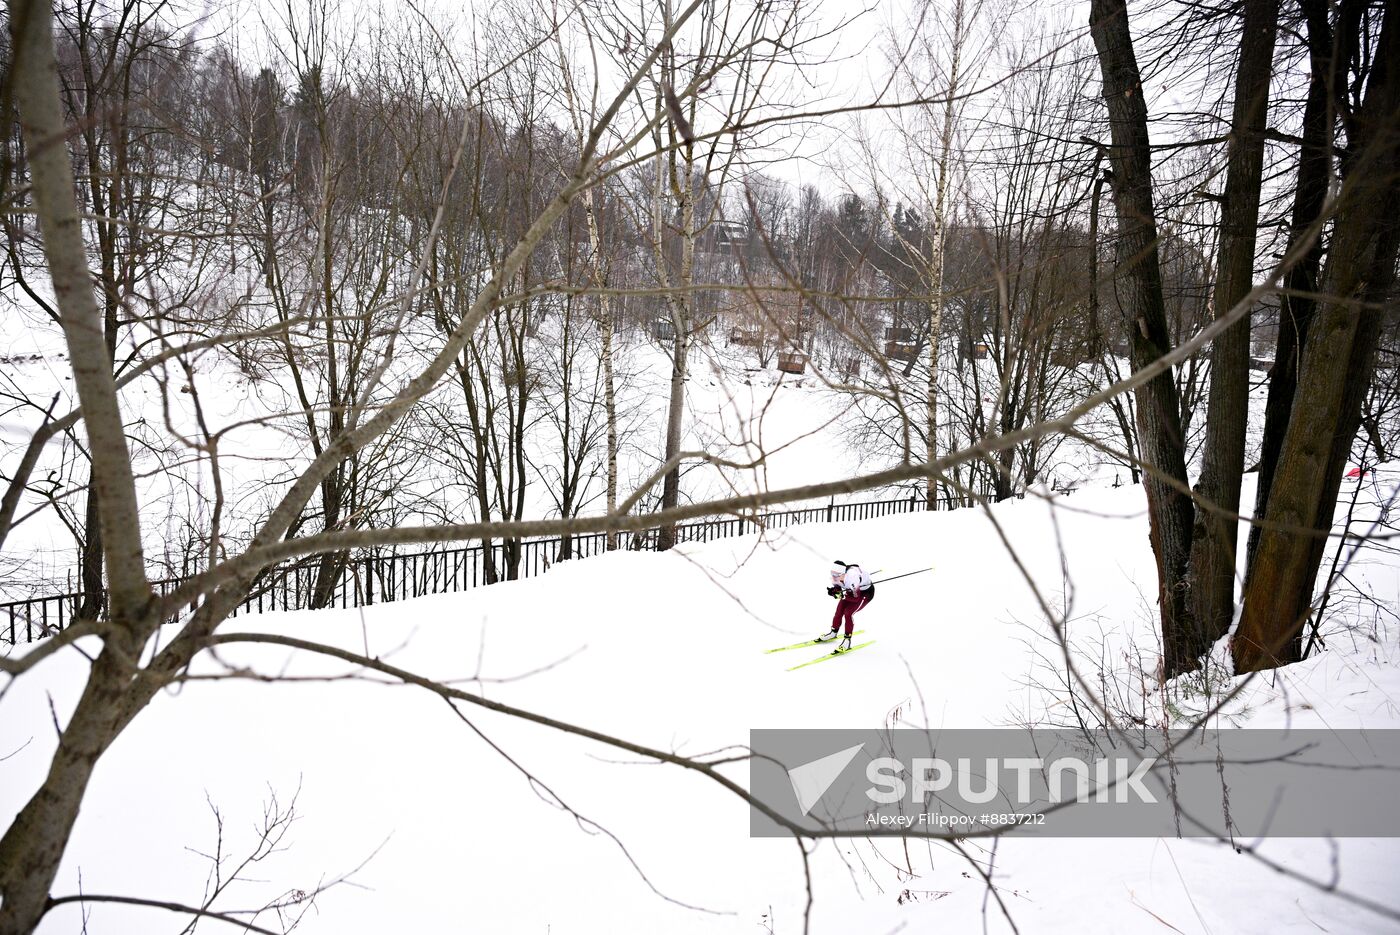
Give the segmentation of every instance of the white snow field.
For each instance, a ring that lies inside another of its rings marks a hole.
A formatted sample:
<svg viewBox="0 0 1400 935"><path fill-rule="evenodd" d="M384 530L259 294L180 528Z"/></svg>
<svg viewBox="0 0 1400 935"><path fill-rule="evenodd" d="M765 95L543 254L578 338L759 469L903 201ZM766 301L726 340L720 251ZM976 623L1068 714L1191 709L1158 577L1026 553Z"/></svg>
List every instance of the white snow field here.
<svg viewBox="0 0 1400 935"><path fill-rule="evenodd" d="M802 932L807 890L799 850L790 840L750 840L746 805L710 780L572 735L464 704L460 720L440 697L331 660L276 646L226 646L198 672L307 678L273 685L247 678L190 682L157 698L100 762L55 890L199 903L209 884L209 855L222 846L224 879L255 845L266 802L295 800L297 818L275 852L247 868L213 905L218 910L257 908L354 872L351 881L320 893L300 926L306 933L497 932L565 933ZM230 620L225 632L257 630L329 642L500 701L639 743L692 755L746 742L750 727L974 727L1040 720L1064 699L1032 662L1034 652L1054 652L1048 628L985 512L965 510L805 528L679 548L669 554L623 553L560 565L539 579L357 610L272 614ZM964 845L991 875L1020 932L1392 932L1394 921L1291 879L1225 846L1186 840L1006 840ZM1004 503L990 510L1049 599L1060 607L1070 582L1070 635L1126 683L1125 648L1152 646L1152 568L1140 487ZM1010 931L974 867L944 844L847 841L818 844L811 858L812 933ZM1325 652L1255 683L1231 708L1244 726L1400 726L1400 676L1395 628L1350 617ZM86 664L71 648L10 686L0 703L0 817L7 821L40 779ZM1261 854L1285 866L1400 911L1400 840L1266 840ZM829 559L858 560L886 576L927 567L932 571L887 584L858 619L876 645L826 665L784 671L821 650L762 653L824 630L832 605L822 590ZM94 904L87 909L87 933L177 932L185 922L156 909ZM1399 596L1395 560L1375 550L1353 563L1349 575L1391 607ZM83 918L73 904L51 911L42 932L79 932ZM533 785L488 739L549 789ZM748 766L737 762L727 772L745 784ZM223 818L221 846L212 805Z"/></svg>

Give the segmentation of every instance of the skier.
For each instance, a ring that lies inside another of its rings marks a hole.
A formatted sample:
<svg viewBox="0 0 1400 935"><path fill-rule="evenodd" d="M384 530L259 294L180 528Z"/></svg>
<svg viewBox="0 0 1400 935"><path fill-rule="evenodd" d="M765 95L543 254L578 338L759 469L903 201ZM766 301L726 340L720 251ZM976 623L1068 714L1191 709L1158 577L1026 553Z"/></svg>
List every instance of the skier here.
<svg viewBox="0 0 1400 935"><path fill-rule="evenodd" d="M838 638L843 620L845 625L845 634L835 652L843 652L850 649L854 623L854 614L865 607L875 596L874 581L856 564L848 564L836 559L830 568L831 583L827 590L828 595L838 598L838 603L829 632L816 638L815 642L826 642Z"/></svg>

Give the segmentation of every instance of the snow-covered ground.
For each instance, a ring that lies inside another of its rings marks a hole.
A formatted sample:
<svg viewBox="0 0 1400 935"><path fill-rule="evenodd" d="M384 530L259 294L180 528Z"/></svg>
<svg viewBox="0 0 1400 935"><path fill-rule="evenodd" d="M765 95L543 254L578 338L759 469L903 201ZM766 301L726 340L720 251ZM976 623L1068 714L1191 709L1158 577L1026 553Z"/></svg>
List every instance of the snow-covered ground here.
<svg viewBox="0 0 1400 935"><path fill-rule="evenodd" d="M345 664L278 647L225 646L196 673L304 677L272 685L245 677L193 681L160 696L100 762L55 891L129 895L194 904L205 891L222 814L222 854L237 861L254 847L266 802L296 800L297 817L279 846L226 891L214 908L251 908L354 874L318 897L302 925L303 932L802 932L807 893L801 856L792 841L749 839L747 806L709 780L573 735L464 704L459 715L424 689L388 685ZM1056 649L1036 599L1000 541L995 519L1051 605L1068 614L1071 641L1107 664L1108 679L1135 685L1130 648L1154 649L1152 564L1140 487L968 510L801 528L648 554L623 553L557 566L542 578L360 610L274 614L233 620L227 629L278 633L336 644L505 703L642 744L694 755L746 742L749 728L976 727L1052 721L1063 695L1035 659ZM1280 874L1227 847L1190 840L1006 840L963 845L991 875L1020 932L1393 932L1396 923ZM821 842L811 856L812 933L1010 931L970 862L941 843ZM1400 727L1400 647L1390 618L1349 612L1335 621L1327 652L1254 682L1232 706L1233 722L1252 727ZM54 744L49 698L60 722L71 708L86 662L71 648L10 687L0 704L0 821L7 820L39 781ZM824 630L832 605L822 591L827 563L835 556L892 574L931 570L887 585L858 619L876 645L832 664L786 672L787 660L760 652ZM1266 840L1263 856L1399 910L1400 840ZM98 905L88 908L88 933L174 931L181 923L155 910ZM1387 609L1400 601L1396 558L1374 549L1352 565L1350 577ZM80 910L70 905L52 911L42 931L78 931ZM1396 475L1385 473L1366 498L1386 492ZM743 784L748 770L740 762L725 769Z"/></svg>
<svg viewBox="0 0 1400 935"><path fill-rule="evenodd" d="M277 848L243 871L213 905L233 910L279 902L311 932L802 932L808 886L793 842L749 839L746 805L709 780L550 728L465 705L459 718L440 697L301 652L226 645L195 674L238 677L191 681L159 697L101 761L55 892L112 894L199 904L211 884L209 854L221 853L223 880L256 846L267 807L297 814ZM1154 578L1140 488L1106 489L1112 477L1086 448L1064 446L1061 477L1089 483L1071 497L1028 498L978 510L803 527L650 554L622 553L559 566L537 579L358 610L239 617L225 627L324 641L537 713L656 748L692 755L745 743L751 728L979 727L1058 723L1069 699L1041 601L1068 620L1068 642L1116 703L1163 717L1160 697L1143 698L1139 661L1156 658ZM1010 930L970 859L988 871L1020 932L1388 931L1395 923L1222 847L1190 840L1010 840L966 843L967 857L940 843L821 842L812 854L812 933L981 930ZM812 374L797 378L757 368L742 349L699 347L688 380L688 446L738 462L764 455L757 469L697 467L683 481L692 499L827 480L882 465L882 454L850 446L851 399ZM1347 577L1367 598L1334 601L1327 652L1249 685L1223 721L1249 727L1400 727L1397 559L1376 548L1352 561ZM72 710L86 662L70 648L0 694L0 822L6 823L39 782L53 748L52 720ZM886 586L859 619L875 645L831 665L784 671L811 650L766 657L761 650L815 635L829 619L824 570L834 557L861 562L879 578L924 571ZM1267 840L1263 856L1399 910L1400 842ZM622 474L632 484L653 470L660 447L668 361L660 347L635 335L622 354L629 426ZM249 422L224 464L246 520L305 455L289 424ZM198 473L175 452L138 451L153 556L193 517ZM251 382L213 354L196 368L215 427L289 408L276 381ZM27 562L0 587L46 591L72 563L71 539L50 514L22 526L6 552ZM1 370L37 399L66 392L62 349L38 327L20 331ZM180 927L156 911L100 905L88 908L87 932L143 932ZM125 391L128 413L163 427L162 389L152 378ZM1385 471L1363 484L1363 525L1400 477ZM11 412L1 426L15 458L36 413ZM77 931L78 909L55 909L43 931ZM551 514L543 480L534 481L527 515ZM1173 717L1209 703L1200 690L1174 697ZM288 895L316 890L348 873L309 905ZM268 685L251 675L307 676ZM176 424L188 399L172 389ZM741 762L726 769L741 784L748 772Z"/></svg>

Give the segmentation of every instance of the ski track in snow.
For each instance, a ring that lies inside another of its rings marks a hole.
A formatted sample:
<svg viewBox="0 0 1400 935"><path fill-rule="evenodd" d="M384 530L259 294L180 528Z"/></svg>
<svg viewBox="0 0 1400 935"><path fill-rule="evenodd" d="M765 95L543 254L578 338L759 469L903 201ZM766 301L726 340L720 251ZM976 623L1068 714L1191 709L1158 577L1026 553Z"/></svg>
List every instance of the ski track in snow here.
<svg viewBox="0 0 1400 935"><path fill-rule="evenodd" d="M746 806L707 780L541 727L466 707L472 723L579 812L617 835L660 892L715 913L685 909L655 896L614 842L550 803L431 694L359 680L267 684L241 679L193 682L159 696L100 763L54 892L108 893L195 903L204 890L216 832L210 801L223 813L225 856L243 856L271 791L284 804L301 789L286 849L263 862L218 905L259 906L352 870L372 855L355 882L322 895L302 932L761 932L800 933L806 884L792 842L749 839ZM993 726L1056 715L1065 694L1025 683L1054 684L1036 654L1056 652L1036 601L983 512L965 511L796 528L652 554L624 553L557 566L541 578L372 608L238 617L224 631L262 630L331 642L553 717L689 755L744 743L752 727ZM1193 840L1003 840L997 847L992 875L1022 932L1385 932L1397 926L1217 846ZM1048 603L1070 617L1069 635L1088 671L1101 658L1126 680L1129 649L1155 650L1154 578L1140 488L1084 489L1050 509L1036 498L999 504L993 511ZM861 461L836 439L847 404L815 379L746 371L741 356L714 348L692 361L689 442L736 459L768 449L767 463L753 472L696 468L684 480L691 497L808 483L850 474ZM813 855L813 933L962 932L1008 929L969 863L940 844L822 842ZM1250 727L1400 727L1400 680L1395 628L1351 614L1320 655L1254 684L1231 708L1231 722ZM53 749L49 696L61 720L74 705L86 663L71 649L12 686L0 702L0 814L9 819L40 780ZM826 564L836 555L889 576L932 568L884 587L857 621L876 645L827 665L784 671L822 650L762 653L826 629L833 605L823 592ZM1337 862L1342 887L1399 907L1400 842L1269 840L1265 856L1325 880ZM626 474L645 475L660 437L665 355L644 341L624 350L634 383L624 395L647 411L624 456ZM276 427L241 432L230 486L257 494L294 465L295 440ZM200 367L216 422L277 408L276 386L249 383L211 356ZM347 666L275 648L224 647L219 659L266 674L344 675ZM42 356L11 368L40 396L63 389L61 347L16 324L12 352ZM90 933L173 931L173 919L155 911L93 906ZM1352 570L1388 607L1400 600L1395 557L1367 552ZM56 523L33 522L15 537L15 555L70 549ZM123 395L127 409L160 420L159 390L148 380ZM1070 479L1111 480L1113 474L1066 449ZM78 910L63 906L41 931L76 931ZM143 498L179 513L158 478L144 483ZM968 842L969 854L987 862L988 844ZM531 515L549 510L537 484ZM18 424L3 426L11 442L26 435Z"/></svg>
<svg viewBox="0 0 1400 935"><path fill-rule="evenodd" d="M284 803L301 788L286 849L262 862L220 905L255 906L351 870L373 855L356 882L321 895L302 932L756 932L771 909L773 932L801 933L805 890L801 862L792 841L749 840L746 806L706 779L532 724L464 706L470 722L581 814L617 835L660 892L721 914L685 909L653 895L614 842L557 808L428 692L359 681L276 683L201 680L160 695L101 761L54 892L90 891L196 903L203 891L216 829L205 796L223 812L225 854L246 851L270 788ZM1059 696L1024 686L1034 650L1054 651L1036 603L982 511L964 510L795 529L679 548L668 554L621 553L557 566L541 578L358 610L270 614L233 619L225 631L257 629L335 643L512 704L642 743L693 755L746 742L749 728L913 726L1004 726L1052 710ZM995 850L994 880L1022 932L1393 932L1395 924L1286 878L1222 846L1187 840L1003 840ZM995 506L994 513L1049 601L1070 608L1070 640L1115 662L1131 644L1152 648L1151 560L1140 488L1080 491L1056 513L1035 497ZM941 844L845 841L820 843L813 856L813 933L981 932L986 890L968 863ZM1320 655L1254 684L1232 710L1247 727L1400 727L1400 678L1394 629L1355 621ZM53 747L48 694L62 719L74 703L85 663L70 649L11 687L0 707L0 766L0 814L11 816L40 779ZM832 610L822 577L833 554L891 575L930 566L933 571L888 584L857 620L877 645L828 665L783 671L807 650L764 656L763 651L825 630ZM1325 880L1337 865L1342 886L1399 908L1400 842L1385 839L1279 840L1264 843L1265 856ZM273 647L223 647L221 660L263 673L344 675L347 665ZM164 931L174 920L152 910L95 906L90 933ZM1395 558L1378 551L1354 568L1392 607L1398 595ZM50 913L42 932L75 932L79 912L68 906ZM1008 931L993 902L985 906L990 931ZM988 844L968 842L969 853L988 861Z"/></svg>

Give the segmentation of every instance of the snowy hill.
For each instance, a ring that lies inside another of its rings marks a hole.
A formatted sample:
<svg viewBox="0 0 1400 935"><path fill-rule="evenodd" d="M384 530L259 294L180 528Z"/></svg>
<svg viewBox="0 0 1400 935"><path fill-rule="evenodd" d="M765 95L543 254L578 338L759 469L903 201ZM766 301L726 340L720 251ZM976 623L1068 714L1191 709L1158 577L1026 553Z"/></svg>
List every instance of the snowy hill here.
<svg viewBox="0 0 1400 935"><path fill-rule="evenodd" d="M198 675L284 674L293 680L269 685L244 677L192 681L160 697L105 756L83 810L55 892L118 893L195 904L208 889L221 813L224 880L257 842L266 802L295 803L296 818L276 847L219 896L214 908L265 907L286 919L308 909L293 896L353 874L317 897L301 925L304 932L802 932L807 890L801 857L790 841L750 840L746 805L708 779L561 731L464 704L459 716L437 695L283 646L224 645ZM1024 545L1020 558L1052 607L1069 618L1069 638L1107 685L1133 690L1132 647L1153 648L1152 566L1140 487L968 510L805 527L651 554L623 553L558 566L542 578L355 611L276 614L232 620L224 632L254 630L331 643L510 705L652 747L693 756L746 743L749 728L911 726L946 728L1052 722L1065 697L1042 661L1059 653L1038 604L997 534ZM1393 921L1292 880L1227 847L1184 840L1007 840L963 843L966 858L944 843L822 841L811 857L813 933L1009 930L974 865L988 871L1021 932L1391 931ZM1400 727L1395 627L1346 614L1327 651L1254 684L1232 709L1243 726ZM0 814L13 814L38 781L53 749L48 692L61 719L72 706L85 662L70 649L9 689L0 736ZM1399 910L1393 884L1400 869L1400 841L1275 839L1262 845L1263 856ZM876 644L830 665L784 671L815 652L761 653L824 630L832 608L822 578L834 555L892 575L931 569L885 586L857 620ZM152 931L171 922L149 908L89 906L88 932ZM1372 549L1351 576L1386 602L1398 597L1395 558ZM46 917L43 932L75 931L78 909L61 906ZM722 770L746 784L742 761Z"/></svg>

